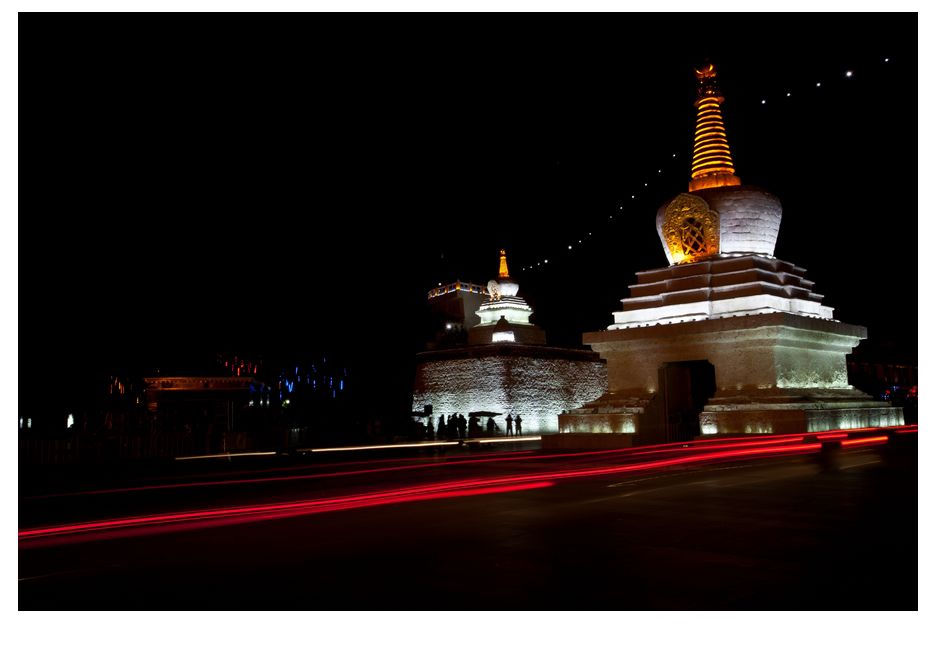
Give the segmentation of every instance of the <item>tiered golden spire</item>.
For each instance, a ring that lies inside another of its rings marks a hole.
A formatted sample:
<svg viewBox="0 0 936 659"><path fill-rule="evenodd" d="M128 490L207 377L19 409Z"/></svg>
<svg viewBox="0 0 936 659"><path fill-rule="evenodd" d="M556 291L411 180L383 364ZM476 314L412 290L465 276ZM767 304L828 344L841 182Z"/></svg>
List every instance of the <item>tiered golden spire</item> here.
<svg viewBox="0 0 936 659"><path fill-rule="evenodd" d="M741 181L735 174L720 105L725 101L718 88L714 64L708 63L695 71L698 82L698 96L694 106L698 109L689 192L706 188L741 185Z"/></svg>
<svg viewBox="0 0 936 659"><path fill-rule="evenodd" d="M500 257L498 277L500 279L505 279L509 278L509 272L506 257L506 253L505 249L500 249Z"/></svg>

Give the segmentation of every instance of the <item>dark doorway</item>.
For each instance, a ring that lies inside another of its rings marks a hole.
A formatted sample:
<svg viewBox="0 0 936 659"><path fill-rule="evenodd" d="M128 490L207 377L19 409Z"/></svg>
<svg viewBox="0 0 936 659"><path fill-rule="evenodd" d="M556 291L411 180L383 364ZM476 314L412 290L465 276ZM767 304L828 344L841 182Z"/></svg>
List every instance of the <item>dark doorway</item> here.
<svg viewBox="0 0 936 659"><path fill-rule="evenodd" d="M659 382L662 399L666 441L670 442L689 441L700 434L699 415L708 399L715 393L715 374L713 365L705 360L687 361L665 363L659 370Z"/></svg>

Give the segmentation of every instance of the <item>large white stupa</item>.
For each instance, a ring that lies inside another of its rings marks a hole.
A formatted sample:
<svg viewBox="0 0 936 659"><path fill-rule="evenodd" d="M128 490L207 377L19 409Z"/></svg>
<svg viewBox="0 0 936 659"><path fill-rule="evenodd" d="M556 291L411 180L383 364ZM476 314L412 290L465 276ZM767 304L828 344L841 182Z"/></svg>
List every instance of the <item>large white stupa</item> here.
<svg viewBox="0 0 936 659"><path fill-rule="evenodd" d="M644 440L678 440L696 434L804 432L834 429L895 425L903 423L902 410L873 399L847 384L846 355L868 335L865 328L838 322L802 268L773 256L783 211L779 200L769 192L742 184L734 169L721 112L724 99L717 87L715 67L709 64L696 71L699 86L696 106L698 113L689 190L660 206L655 222L670 267L637 273L637 281L606 331L586 333L582 339L608 362L608 392L597 400L560 417L560 433L609 433Z"/></svg>

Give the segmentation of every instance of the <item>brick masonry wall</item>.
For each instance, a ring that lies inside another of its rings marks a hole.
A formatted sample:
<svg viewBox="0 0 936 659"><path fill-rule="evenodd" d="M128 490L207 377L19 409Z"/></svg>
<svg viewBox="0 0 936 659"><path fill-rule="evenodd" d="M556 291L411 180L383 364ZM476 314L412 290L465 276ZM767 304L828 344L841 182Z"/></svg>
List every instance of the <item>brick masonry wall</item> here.
<svg viewBox="0 0 936 659"><path fill-rule="evenodd" d="M574 409L603 395L607 388L607 365L600 361L581 361L556 358L510 355L493 355L479 358L442 359L423 362L417 368L414 386L413 409L418 411L428 404L433 405L433 420L434 426L440 414L460 413L466 416L473 411L489 411L503 413L495 418L499 435L505 431L505 418L508 413L522 415L524 435L558 431L558 415L564 410Z"/></svg>

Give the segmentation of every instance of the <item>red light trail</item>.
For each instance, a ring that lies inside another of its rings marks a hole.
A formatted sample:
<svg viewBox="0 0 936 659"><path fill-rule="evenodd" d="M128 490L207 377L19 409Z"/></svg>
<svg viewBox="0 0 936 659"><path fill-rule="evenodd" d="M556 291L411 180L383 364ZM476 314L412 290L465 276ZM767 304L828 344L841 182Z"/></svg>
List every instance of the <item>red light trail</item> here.
<svg viewBox="0 0 936 659"><path fill-rule="evenodd" d="M41 499L191 488L324 479L338 477L375 474L523 460L544 460L587 457L602 455L636 456L689 451L693 450L750 447L801 442L810 436L821 441L848 437L850 433L864 432L870 429L854 429L847 432L796 433L702 439L645 446L610 449L529 455L533 451L518 451L505 455L489 453L478 456L452 456L442 461L424 457L335 463L329 466L336 467L393 462L419 461L414 465L409 464L356 470L349 470L297 475L181 482L49 494L33 496L25 499ZM312 468L318 465L303 465L262 471L289 471ZM901 433L916 432L916 428L908 426L895 432ZM239 471L231 475L262 472Z"/></svg>
<svg viewBox="0 0 936 659"><path fill-rule="evenodd" d="M883 436L879 436L841 441L841 447L870 444L886 443L889 438L885 435Z"/></svg>
<svg viewBox="0 0 936 659"><path fill-rule="evenodd" d="M710 452L696 455L623 465L551 472L546 474L535 474L444 482L436 484L335 498L306 500L286 503L257 505L141 516L24 530L18 532L21 540L43 537L145 526L163 525L175 522L187 522L226 518L236 518L242 521L258 521L258 517L269 520L269 514L304 514L349 509L357 507L422 500L429 495L439 498L446 496L468 496L511 491L515 489L491 489L518 486L557 480L647 470L710 460L794 452L805 453L818 450L820 446L800 444L738 450Z"/></svg>
<svg viewBox="0 0 936 659"><path fill-rule="evenodd" d="M472 496L538 489L551 486L553 482L538 480L513 485L466 487L456 487L447 483L334 498L304 500L285 503L233 507L141 516L72 524L20 531L19 538L24 539L155 525L232 518L248 518L252 521L277 518L285 516L342 510L371 506L446 498Z"/></svg>
<svg viewBox="0 0 936 659"><path fill-rule="evenodd" d="M821 451L822 443L804 441L805 435L782 435L775 439L757 440L742 437L732 441L728 438L658 445L658 448L634 447L587 452L531 456L512 456L457 462L459 464L541 458L572 457L601 454L624 454L628 457L653 454L698 451L688 455L606 466L555 470L536 473L446 481L411 487L376 491L346 496L275 503L147 515L61 525L19 531L19 539L27 542L43 538L89 534L93 537L114 537L99 532L135 529L187 523L190 529L192 523L249 522L292 516L435 499L502 493L549 487L559 480L638 472L706 462L770 456L806 454ZM376 473L390 471L446 465L442 463L438 465L410 465L374 469L257 479L245 479L199 483L195 485L241 482L249 482ZM840 441L842 447L887 443L888 434ZM171 484L150 488L185 487L193 484Z"/></svg>
<svg viewBox="0 0 936 659"><path fill-rule="evenodd" d="M164 490L231 485L256 484L321 479L448 467L525 460L538 460L589 457L599 455L612 455L635 456L678 452L787 444L802 441L803 435L789 436L789 438L745 441L741 438L734 440L727 438L655 445L655 447L634 447L537 455L512 455L470 459L458 456L452 461L381 467L369 469L349 470L320 473L233 479L222 479L136 486L39 495L26 499L41 499ZM342 463L351 466L362 462ZM531 453L525 450L517 453Z"/></svg>

